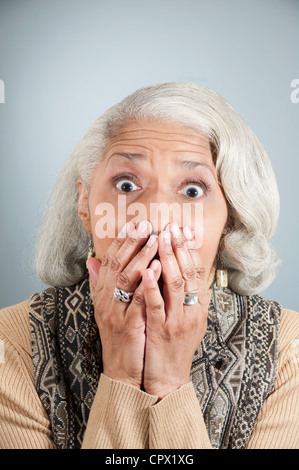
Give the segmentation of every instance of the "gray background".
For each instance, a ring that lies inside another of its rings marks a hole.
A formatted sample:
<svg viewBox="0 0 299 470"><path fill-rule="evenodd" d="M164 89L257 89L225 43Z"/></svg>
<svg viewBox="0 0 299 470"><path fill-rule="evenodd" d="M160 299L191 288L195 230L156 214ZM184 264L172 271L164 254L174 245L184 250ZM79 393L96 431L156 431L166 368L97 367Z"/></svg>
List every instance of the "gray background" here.
<svg viewBox="0 0 299 470"><path fill-rule="evenodd" d="M167 81L192 81L214 89L223 96L249 124L262 142L271 159L277 178L281 196L281 212L279 226L273 242L282 261L278 278L262 295L282 302L283 306L299 311L298 288L298 239L299 219L298 212L299 190L298 180L299 116L299 104L291 101L291 81L299 77L299 0L291 0L32 0L0 0L0 78L5 82L5 103L0 105L0 215L1 231L0 254L0 308L25 300L31 294L44 288L35 275L32 265L34 244L44 204L60 170L74 147L96 118L114 103L141 86Z"/></svg>

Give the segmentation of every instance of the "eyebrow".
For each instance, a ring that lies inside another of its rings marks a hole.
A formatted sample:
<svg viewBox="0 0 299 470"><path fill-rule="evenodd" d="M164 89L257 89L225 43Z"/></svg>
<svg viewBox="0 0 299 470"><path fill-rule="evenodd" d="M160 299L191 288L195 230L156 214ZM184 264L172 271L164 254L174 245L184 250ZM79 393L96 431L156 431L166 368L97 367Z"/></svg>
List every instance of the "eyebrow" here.
<svg viewBox="0 0 299 470"><path fill-rule="evenodd" d="M195 160L185 160L183 161L179 161L178 164L184 168L189 169L193 169L199 166L202 166L208 169L213 173L212 169L209 164Z"/></svg>
<svg viewBox="0 0 299 470"><path fill-rule="evenodd" d="M182 161L178 161L176 162L177 166L183 167L185 169L194 169L198 167L198 166L202 166L210 170L214 177L214 173L210 165L204 162L200 162L197 160L184 160ZM135 163L146 160L148 158L144 154L134 153L120 152L116 152L109 157L109 161L113 156L120 156L125 158Z"/></svg>

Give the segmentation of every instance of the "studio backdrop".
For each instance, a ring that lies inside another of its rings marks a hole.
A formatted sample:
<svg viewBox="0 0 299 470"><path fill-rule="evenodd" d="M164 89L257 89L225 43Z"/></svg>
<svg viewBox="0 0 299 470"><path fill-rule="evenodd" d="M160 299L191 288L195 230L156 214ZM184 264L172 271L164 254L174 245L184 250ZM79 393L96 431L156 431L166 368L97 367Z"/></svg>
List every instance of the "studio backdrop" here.
<svg viewBox="0 0 299 470"><path fill-rule="evenodd" d="M298 284L299 180L299 0L43 0L0 0L0 216L1 229L0 252L0 308L26 300L33 293L45 289L35 274L33 264L34 248L44 207L58 175L74 147L94 121L109 107L140 87L168 81L191 81L213 89L223 96L253 129L269 155L276 175L281 198L281 208L278 228L273 243L281 260L278 277L262 296L282 302L283 307L299 310Z"/></svg>

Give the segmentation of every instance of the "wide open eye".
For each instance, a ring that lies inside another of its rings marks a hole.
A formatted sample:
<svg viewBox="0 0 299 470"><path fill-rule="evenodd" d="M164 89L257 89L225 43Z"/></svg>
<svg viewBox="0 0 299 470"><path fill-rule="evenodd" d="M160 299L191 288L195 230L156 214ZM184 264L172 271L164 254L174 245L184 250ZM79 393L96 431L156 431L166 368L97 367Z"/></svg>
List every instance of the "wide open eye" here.
<svg viewBox="0 0 299 470"><path fill-rule="evenodd" d="M135 191L139 189L140 189L136 184L131 181L127 179L123 179L117 182L119 183L116 184L116 188L125 193L127 193Z"/></svg>
<svg viewBox="0 0 299 470"><path fill-rule="evenodd" d="M201 198L205 193L201 186L198 184L188 184L181 190L179 192L190 198L197 199L197 198Z"/></svg>

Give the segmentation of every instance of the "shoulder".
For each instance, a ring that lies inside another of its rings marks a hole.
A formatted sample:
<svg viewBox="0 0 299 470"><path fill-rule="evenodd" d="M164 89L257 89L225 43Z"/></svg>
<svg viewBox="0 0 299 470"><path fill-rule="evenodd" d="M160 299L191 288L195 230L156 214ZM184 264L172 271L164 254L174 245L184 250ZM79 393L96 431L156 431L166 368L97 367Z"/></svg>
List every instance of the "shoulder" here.
<svg viewBox="0 0 299 470"><path fill-rule="evenodd" d="M287 309L282 309L281 312L280 324L279 339L279 351L282 355L288 351L297 355L299 351L299 313L295 311Z"/></svg>
<svg viewBox="0 0 299 470"><path fill-rule="evenodd" d="M0 337L3 342L8 342L20 352L22 351L31 356L31 343L29 321L29 313L30 299L13 306L4 308L0 310Z"/></svg>

